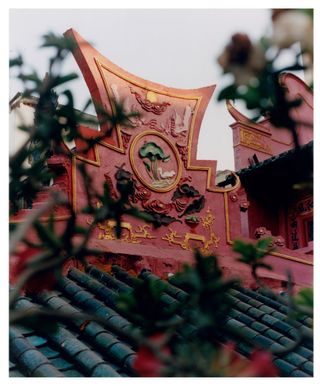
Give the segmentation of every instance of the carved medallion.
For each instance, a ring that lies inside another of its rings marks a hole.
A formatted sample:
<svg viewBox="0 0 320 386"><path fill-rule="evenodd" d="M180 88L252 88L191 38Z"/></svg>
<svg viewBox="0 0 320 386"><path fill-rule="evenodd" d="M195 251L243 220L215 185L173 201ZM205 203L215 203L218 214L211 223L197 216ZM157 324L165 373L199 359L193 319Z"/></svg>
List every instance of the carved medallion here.
<svg viewBox="0 0 320 386"><path fill-rule="evenodd" d="M146 131L137 135L132 142L130 149L130 160L133 171L142 184L146 186L150 189L157 192L166 192L172 190L178 183L181 177L182 169L178 152L175 146L168 140L166 136L155 131Z"/></svg>

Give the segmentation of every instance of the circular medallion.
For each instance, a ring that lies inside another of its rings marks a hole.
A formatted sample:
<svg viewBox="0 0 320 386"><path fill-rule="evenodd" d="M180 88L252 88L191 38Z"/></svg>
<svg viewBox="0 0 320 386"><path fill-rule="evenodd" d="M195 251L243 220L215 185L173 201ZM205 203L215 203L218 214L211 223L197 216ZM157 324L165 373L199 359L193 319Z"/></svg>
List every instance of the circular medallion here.
<svg viewBox="0 0 320 386"><path fill-rule="evenodd" d="M178 152L175 146L168 140L166 136L155 131L146 131L140 133L134 138L130 147L130 162L133 170L140 182L152 190L158 192L167 192L173 189L178 183L181 177L182 172L182 168Z"/></svg>

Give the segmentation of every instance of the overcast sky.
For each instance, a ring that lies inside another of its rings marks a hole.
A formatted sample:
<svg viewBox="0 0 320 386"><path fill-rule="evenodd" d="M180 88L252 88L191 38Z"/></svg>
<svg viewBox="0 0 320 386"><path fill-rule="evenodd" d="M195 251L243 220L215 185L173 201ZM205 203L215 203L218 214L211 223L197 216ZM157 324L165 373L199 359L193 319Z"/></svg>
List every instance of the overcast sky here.
<svg viewBox="0 0 320 386"><path fill-rule="evenodd" d="M270 11L261 9L257 10L227 10L215 9L199 10L167 9L157 10L129 9L117 10L100 9L90 10L53 9L35 10L10 10L10 56L14 56L18 52L22 53L26 62L36 68L41 75L45 75L50 50L46 49L39 50L42 35L50 31L59 34L72 27L95 46L98 51L120 67L140 77L169 86L179 88L196 88L216 84L217 88L210 102L202 124L198 152L198 159L218 159L218 169L234 169L233 159L232 132L229 126L233 121L224 104L215 100L221 86L226 85L227 80L222 80L221 71L215 60L223 49L232 34L236 32L247 32L254 41L270 30ZM81 75L79 80L73 82L71 89L74 91L76 108L81 109L89 96L87 88ZM65 70L79 72L76 62L71 56L65 63ZM10 97L14 96L16 92L21 91L21 83L11 79L10 90Z"/></svg>

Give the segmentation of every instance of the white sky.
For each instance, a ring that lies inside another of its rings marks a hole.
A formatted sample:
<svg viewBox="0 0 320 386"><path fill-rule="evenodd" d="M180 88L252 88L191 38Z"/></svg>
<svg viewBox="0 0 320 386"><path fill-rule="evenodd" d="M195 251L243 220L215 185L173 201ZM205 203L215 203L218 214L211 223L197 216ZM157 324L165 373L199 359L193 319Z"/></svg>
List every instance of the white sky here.
<svg viewBox="0 0 320 386"><path fill-rule="evenodd" d="M233 159L232 132L228 125L234 121L227 111L224 102L217 103L216 96L223 85L220 68L215 61L234 32L246 32L254 40L265 34L270 26L270 11L263 9L254 10L236 9L125 9L120 10L112 9L79 9L75 10L67 9L18 9L10 10L9 27L9 40L10 56L15 56L16 52L21 52L26 62L38 70L43 76L46 71L50 49L39 49L42 34L51 31L59 35L71 27L77 30L84 38L92 43L105 56L119 66L140 77L169 86L179 88L195 88L217 84L217 88L209 104L202 124L198 149L198 159L218 159L218 169L234 169ZM87 88L81 75L79 80L70 83L70 88L74 91L76 108L81 109L89 96ZM10 90L10 98L22 89L20 82L11 79ZM74 59L70 56L65 65L65 70L80 72Z"/></svg>

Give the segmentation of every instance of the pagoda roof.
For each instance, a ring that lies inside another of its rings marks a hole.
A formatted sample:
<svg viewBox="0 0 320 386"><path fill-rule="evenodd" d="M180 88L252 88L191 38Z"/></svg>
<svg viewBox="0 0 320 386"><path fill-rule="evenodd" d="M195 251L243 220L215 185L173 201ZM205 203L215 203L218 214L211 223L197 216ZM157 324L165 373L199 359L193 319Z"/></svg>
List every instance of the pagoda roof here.
<svg viewBox="0 0 320 386"><path fill-rule="evenodd" d="M261 162L257 162L249 167L241 169L235 173L240 177L242 184L249 193L265 202L271 202L276 199L278 202L287 201L289 197L294 196L298 191L295 187L299 186L304 189L305 187L310 190L311 186L313 167L313 140L298 149L294 148L275 156L269 158Z"/></svg>

